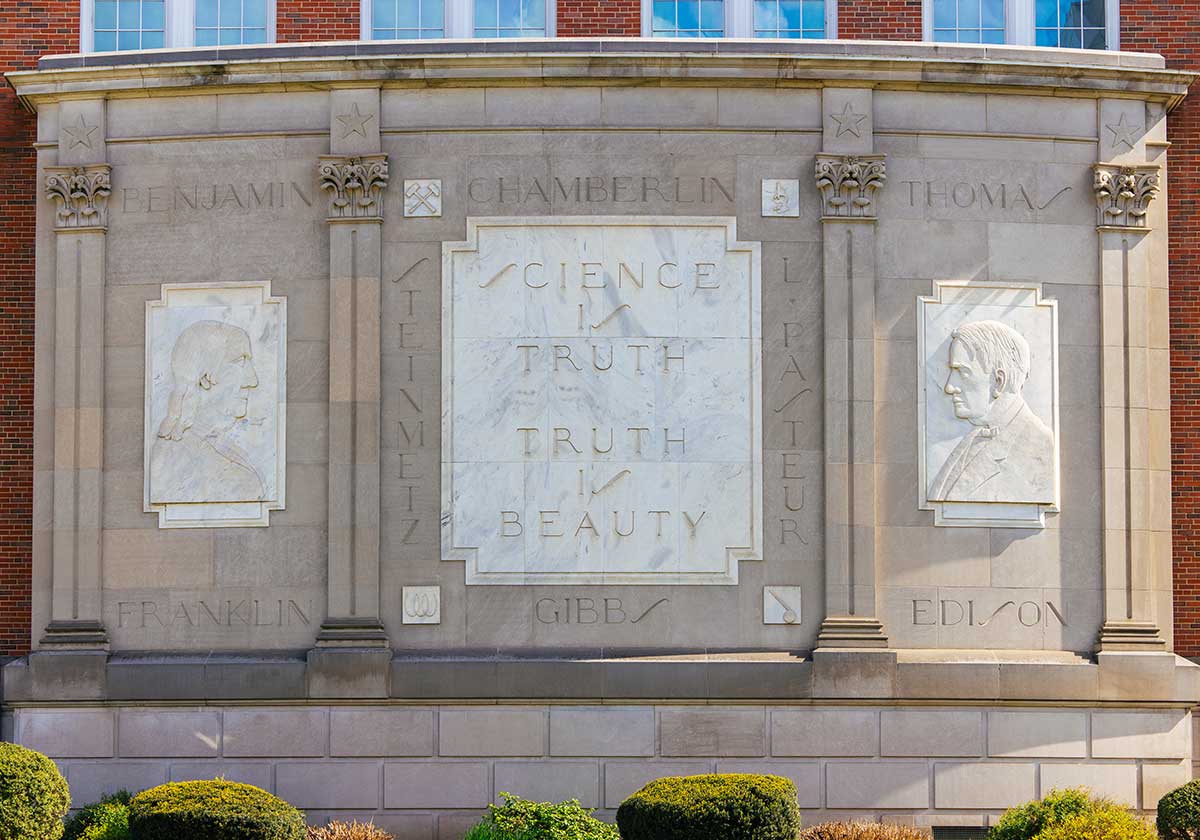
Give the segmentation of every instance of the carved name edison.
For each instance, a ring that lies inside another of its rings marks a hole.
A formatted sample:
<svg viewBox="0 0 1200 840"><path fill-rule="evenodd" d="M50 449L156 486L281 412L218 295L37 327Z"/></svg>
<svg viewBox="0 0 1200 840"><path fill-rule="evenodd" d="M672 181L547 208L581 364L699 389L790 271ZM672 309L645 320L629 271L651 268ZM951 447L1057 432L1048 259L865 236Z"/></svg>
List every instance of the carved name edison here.
<svg viewBox="0 0 1200 840"><path fill-rule="evenodd" d="M468 220L468 242L444 244L442 558L465 561L467 584L601 583L652 584L737 583L737 561L762 557L760 258L758 243L737 243L734 221L728 218L574 217Z"/></svg>

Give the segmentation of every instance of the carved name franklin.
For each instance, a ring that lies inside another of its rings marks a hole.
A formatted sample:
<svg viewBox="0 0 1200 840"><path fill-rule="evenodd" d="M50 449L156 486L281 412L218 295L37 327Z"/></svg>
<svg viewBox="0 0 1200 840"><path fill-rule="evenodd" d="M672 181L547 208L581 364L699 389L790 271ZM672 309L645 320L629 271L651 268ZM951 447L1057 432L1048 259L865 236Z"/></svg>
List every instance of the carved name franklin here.
<svg viewBox="0 0 1200 840"><path fill-rule="evenodd" d="M732 219L605 217L601 218L469 220L468 242L444 245L443 402L443 558L465 560L467 583L737 583L737 560L761 557L761 440L760 257L757 243L738 243Z"/></svg>

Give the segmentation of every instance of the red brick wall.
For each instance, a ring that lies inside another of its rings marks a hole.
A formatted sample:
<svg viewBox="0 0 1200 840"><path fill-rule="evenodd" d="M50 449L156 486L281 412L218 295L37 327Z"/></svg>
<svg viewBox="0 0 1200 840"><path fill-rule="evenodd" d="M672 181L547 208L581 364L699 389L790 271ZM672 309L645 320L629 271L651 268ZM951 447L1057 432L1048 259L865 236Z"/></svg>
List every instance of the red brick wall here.
<svg viewBox="0 0 1200 840"><path fill-rule="evenodd" d="M0 87L0 655L27 653L30 643L33 395L35 200L34 118L19 106L9 86ZM79 35L79 0L0 3L0 69L9 70L33 67L42 54L77 52Z"/></svg>
<svg viewBox="0 0 1200 840"><path fill-rule="evenodd" d="M1169 141L1169 170L1171 353L1175 650L1183 656L1200 656L1200 206L1196 197L1200 191L1200 90L1193 88L1192 96L1168 118ZM1200 0L1122 0L1122 49L1161 52L1173 68L1200 71Z"/></svg>
<svg viewBox="0 0 1200 840"><path fill-rule="evenodd" d="M353 40L360 38L360 0L276 0L276 37L278 42Z"/></svg>
<svg viewBox="0 0 1200 840"><path fill-rule="evenodd" d="M837 9L839 39L922 40L922 0L840 0Z"/></svg>
<svg viewBox="0 0 1200 840"><path fill-rule="evenodd" d="M556 8L557 20L557 34L562 37L601 36L639 36L641 32L640 0L558 0Z"/></svg>

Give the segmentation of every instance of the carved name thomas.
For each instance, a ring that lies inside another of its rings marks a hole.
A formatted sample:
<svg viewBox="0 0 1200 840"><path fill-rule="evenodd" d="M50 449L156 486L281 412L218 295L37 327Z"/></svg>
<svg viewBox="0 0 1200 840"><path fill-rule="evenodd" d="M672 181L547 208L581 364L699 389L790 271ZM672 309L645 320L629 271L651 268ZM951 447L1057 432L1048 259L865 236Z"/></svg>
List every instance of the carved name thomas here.
<svg viewBox="0 0 1200 840"><path fill-rule="evenodd" d="M444 245L443 402L443 558L465 561L467 583L737 583L737 560L761 558L761 421L760 276L758 244L737 242L732 218L469 219L467 242Z"/></svg>

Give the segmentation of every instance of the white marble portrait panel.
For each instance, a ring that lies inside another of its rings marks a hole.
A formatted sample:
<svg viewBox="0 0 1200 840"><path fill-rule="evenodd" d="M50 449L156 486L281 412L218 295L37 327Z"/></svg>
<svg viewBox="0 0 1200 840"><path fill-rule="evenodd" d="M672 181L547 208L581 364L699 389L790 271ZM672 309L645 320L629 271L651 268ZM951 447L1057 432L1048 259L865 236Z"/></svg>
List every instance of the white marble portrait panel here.
<svg viewBox="0 0 1200 840"><path fill-rule="evenodd" d="M144 497L145 511L158 512L160 528L267 526L269 511L285 508L285 444L286 300L271 296L269 281L231 284L163 284L161 300L146 302L146 347Z"/></svg>
<svg viewBox="0 0 1200 840"><path fill-rule="evenodd" d="M740 561L762 557L761 321L759 244L738 242L733 218L607 217L468 219L468 241L443 244L443 461L442 558L465 561L467 584L735 584Z"/></svg>
<svg viewBox="0 0 1200 840"><path fill-rule="evenodd" d="M1056 511L1059 499L1057 317L1056 301L1042 299L1039 288L1011 285L968 283L937 283L932 297L918 298L918 422L921 508L934 511L937 526L1043 527L1046 512Z"/></svg>

